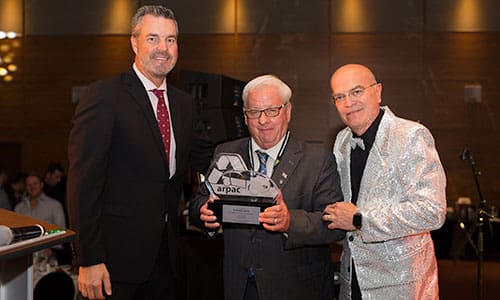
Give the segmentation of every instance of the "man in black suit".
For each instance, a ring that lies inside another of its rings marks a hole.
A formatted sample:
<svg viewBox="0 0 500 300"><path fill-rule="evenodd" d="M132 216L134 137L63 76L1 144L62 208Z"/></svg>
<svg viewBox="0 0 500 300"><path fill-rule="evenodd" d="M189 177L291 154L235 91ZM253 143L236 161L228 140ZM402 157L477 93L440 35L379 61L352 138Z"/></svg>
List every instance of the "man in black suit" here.
<svg viewBox="0 0 500 300"><path fill-rule="evenodd" d="M216 153L239 153L249 168L266 172L282 191L277 197L277 204L267 208L259 216L262 227L224 223L224 289L225 299L231 300L248 299L261 299L314 300L333 299L334 272L328 243L343 239L344 231L328 232L327 225L321 218L323 209L329 204L343 199L333 154L328 152L318 145L304 143L290 135L288 129L292 106L290 102L292 91L284 82L272 75L264 75L254 79L245 86L243 93L245 118L251 137L223 144L217 147ZM208 203L214 200L203 185L190 206L190 220L207 231L213 231L221 226L221 222L208 207ZM266 152L267 159L260 161L258 152Z"/></svg>
<svg viewBox="0 0 500 300"><path fill-rule="evenodd" d="M55 162L50 162L47 166L43 180L44 186L43 184L44 193L48 196L60 202L63 208L65 215L67 225L68 223L68 214L66 200L66 179L64 175L65 170L63 166L59 163Z"/></svg>
<svg viewBox="0 0 500 300"><path fill-rule="evenodd" d="M65 199L65 195L66 191L65 190L66 186L64 184L63 180L65 171L63 166L59 163L55 162L50 162L47 166L43 180L44 184L44 193L50 197L61 202L64 206Z"/></svg>
<svg viewBox="0 0 500 300"><path fill-rule="evenodd" d="M178 207L183 179L190 162L194 168L202 169L207 167L212 153L212 146L197 123L195 104L190 96L166 83L166 76L176 64L178 53L177 39L178 27L172 11L161 6L144 6L139 9L132 20L131 46L136 56L131 69L115 77L91 84L86 95L78 104L73 119L73 126L69 139L68 201L70 205L72 227L77 233L76 245L79 268L78 287L84 297L92 299L175 299L175 277L178 230Z"/></svg>

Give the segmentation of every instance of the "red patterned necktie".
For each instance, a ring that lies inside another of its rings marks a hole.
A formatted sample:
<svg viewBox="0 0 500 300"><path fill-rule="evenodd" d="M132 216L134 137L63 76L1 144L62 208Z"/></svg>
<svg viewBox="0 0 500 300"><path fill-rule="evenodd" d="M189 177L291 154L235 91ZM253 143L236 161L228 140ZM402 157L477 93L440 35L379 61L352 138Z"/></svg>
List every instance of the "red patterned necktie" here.
<svg viewBox="0 0 500 300"><path fill-rule="evenodd" d="M153 89L152 91L158 99L157 110L157 119L165 150L167 161L169 160L170 148L170 123L168 110L165 102L163 90Z"/></svg>

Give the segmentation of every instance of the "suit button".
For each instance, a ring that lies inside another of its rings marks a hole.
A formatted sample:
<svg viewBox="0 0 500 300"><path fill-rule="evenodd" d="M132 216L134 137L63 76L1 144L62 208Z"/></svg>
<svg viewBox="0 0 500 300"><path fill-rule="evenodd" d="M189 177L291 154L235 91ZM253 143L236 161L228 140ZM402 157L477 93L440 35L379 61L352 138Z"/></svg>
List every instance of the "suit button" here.
<svg viewBox="0 0 500 300"><path fill-rule="evenodd" d="M352 242L354 239L355 238L351 235L351 237L350 235L348 239L350 239L348 240Z"/></svg>

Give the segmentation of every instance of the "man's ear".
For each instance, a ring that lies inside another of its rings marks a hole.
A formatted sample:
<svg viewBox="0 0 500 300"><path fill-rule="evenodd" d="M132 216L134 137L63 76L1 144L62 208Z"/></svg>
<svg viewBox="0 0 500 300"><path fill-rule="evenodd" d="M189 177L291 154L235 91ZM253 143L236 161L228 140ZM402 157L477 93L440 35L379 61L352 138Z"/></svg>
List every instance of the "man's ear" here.
<svg viewBox="0 0 500 300"><path fill-rule="evenodd" d="M137 38L131 35L130 38L131 46L134 53L137 54Z"/></svg>
<svg viewBox="0 0 500 300"><path fill-rule="evenodd" d="M289 104L287 106L287 119L289 123L291 120L292 104L290 101Z"/></svg>
<svg viewBox="0 0 500 300"><path fill-rule="evenodd" d="M377 90L378 102L380 104L382 100L381 96L382 94L382 84L380 83L379 83L376 92Z"/></svg>

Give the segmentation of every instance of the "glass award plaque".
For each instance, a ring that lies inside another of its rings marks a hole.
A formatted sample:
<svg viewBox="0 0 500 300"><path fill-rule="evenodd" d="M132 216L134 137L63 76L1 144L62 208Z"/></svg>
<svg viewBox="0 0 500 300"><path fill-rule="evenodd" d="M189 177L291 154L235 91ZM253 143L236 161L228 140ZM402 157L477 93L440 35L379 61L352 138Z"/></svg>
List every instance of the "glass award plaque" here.
<svg viewBox="0 0 500 300"><path fill-rule="evenodd" d="M271 178L263 174L248 169L245 163L240 155L235 153L222 153L217 155L209 170L208 175L204 183L211 194L216 195L219 199L209 204L209 209L213 210L219 222L258 225L260 224L258 220L259 213L269 206L275 205L275 198L280 192L278 188Z"/></svg>

